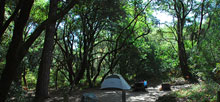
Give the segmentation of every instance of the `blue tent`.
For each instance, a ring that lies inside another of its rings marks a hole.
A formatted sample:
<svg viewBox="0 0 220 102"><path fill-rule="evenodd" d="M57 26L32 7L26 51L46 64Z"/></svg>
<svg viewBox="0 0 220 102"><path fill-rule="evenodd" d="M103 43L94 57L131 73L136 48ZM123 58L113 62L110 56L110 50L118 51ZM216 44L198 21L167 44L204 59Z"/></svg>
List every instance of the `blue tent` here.
<svg viewBox="0 0 220 102"><path fill-rule="evenodd" d="M118 74L113 74L111 75L106 77L102 83L101 85L101 89L115 89L128 90L132 88L130 86L122 76Z"/></svg>

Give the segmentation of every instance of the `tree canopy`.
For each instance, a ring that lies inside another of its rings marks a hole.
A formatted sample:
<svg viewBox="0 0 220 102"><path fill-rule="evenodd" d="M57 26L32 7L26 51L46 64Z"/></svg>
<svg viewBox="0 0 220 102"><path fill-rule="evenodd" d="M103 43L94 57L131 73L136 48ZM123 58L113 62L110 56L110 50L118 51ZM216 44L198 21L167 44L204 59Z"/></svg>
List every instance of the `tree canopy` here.
<svg viewBox="0 0 220 102"><path fill-rule="evenodd" d="M218 0L123 0L26 0L0 0L0 102L10 101L12 97L17 97L14 101L25 101L25 96L20 93L26 88L36 90L36 94L35 101L40 101L48 96L48 89L53 88L57 89L68 88L70 92L77 87L84 88L99 86L106 76L110 74L116 73L120 74L130 83L142 80L152 80L169 81L180 76L191 83L199 83L198 79L206 80L211 79L220 84L219 76L220 50L220 27L220 1ZM160 19L167 18L158 16L156 12L162 13L172 18L171 22L160 22Z"/></svg>

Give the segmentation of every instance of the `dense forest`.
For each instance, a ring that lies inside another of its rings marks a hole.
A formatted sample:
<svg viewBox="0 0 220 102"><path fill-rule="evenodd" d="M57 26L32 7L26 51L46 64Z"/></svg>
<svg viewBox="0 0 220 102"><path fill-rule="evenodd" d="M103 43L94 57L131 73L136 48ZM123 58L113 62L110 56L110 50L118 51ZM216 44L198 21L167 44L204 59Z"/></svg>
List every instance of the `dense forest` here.
<svg viewBox="0 0 220 102"><path fill-rule="evenodd" d="M74 91L78 88L81 90L100 86L106 76L113 73L117 73L123 76L130 84L136 81L144 80L148 80L148 83L161 82L172 82L181 78L190 83L202 85L201 81L212 88L202 87L208 92L201 95L208 95L206 101L217 101L216 92L219 89L220 75L220 1L218 0L0 0L0 102L9 102L13 97L16 102L26 102L28 96L26 95L28 90L33 90L35 95L33 99L37 102L42 102L41 100L49 97L49 93L50 89L60 90L65 88L69 92L59 92L66 93ZM197 90L195 94L202 93ZM162 19L168 19L163 22Z"/></svg>

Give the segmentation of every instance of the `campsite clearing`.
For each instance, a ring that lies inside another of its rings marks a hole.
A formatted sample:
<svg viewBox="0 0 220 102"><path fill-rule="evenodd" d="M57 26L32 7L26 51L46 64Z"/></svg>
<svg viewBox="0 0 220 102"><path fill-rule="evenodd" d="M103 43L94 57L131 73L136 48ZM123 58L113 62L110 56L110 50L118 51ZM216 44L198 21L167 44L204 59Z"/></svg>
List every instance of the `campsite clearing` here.
<svg viewBox="0 0 220 102"><path fill-rule="evenodd" d="M94 89L88 89L80 91L73 92L69 97L70 102L80 102L82 94L87 93L94 93L97 97L99 101L100 102L121 102L121 91L119 90L101 90L97 88L92 88ZM137 92L127 91L126 94L126 102L154 102L160 97L166 95L168 95L171 91L159 91L160 85L159 85L155 87L149 87L147 88L148 92ZM192 85L190 84L183 84L185 85L180 85L172 86L171 89L173 91L176 91L184 88L188 88ZM63 96L61 94L60 98L59 96L52 96L50 97L54 97L49 99L45 102L59 102L63 100Z"/></svg>

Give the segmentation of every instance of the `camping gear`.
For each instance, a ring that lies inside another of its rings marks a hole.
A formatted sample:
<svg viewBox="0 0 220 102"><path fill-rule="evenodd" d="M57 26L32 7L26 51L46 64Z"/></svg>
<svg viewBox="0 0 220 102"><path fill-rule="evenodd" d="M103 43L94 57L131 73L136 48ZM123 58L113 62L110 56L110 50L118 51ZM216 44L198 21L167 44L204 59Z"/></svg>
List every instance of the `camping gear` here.
<svg viewBox="0 0 220 102"><path fill-rule="evenodd" d="M171 91L171 85L166 83L161 85L161 90L166 91Z"/></svg>
<svg viewBox="0 0 220 102"><path fill-rule="evenodd" d="M148 84L147 81L144 80L144 81L135 82L132 88L133 88L133 91L146 91L145 87L146 89Z"/></svg>
<svg viewBox="0 0 220 102"><path fill-rule="evenodd" d="M144 87L147 88L147 81L144 80Z"/></svg>
<svg viewBox="0 0 220 102"><path fill-rule="evenodd" d="M83 94L82 99L81 97L81 102L98 102L98 100L94 93L87 93Z"/></svg>
<svg viewBox="0 0 220 102"><path fill-rule="evenodd" d="M126 91L124 90L128 90L132 88L130 86L121 75L117 74L113 74L111 75L106 77L102 83L101 85L101 89L118 89L122 90L122 102L126 102Z"/></svg>
<svg viewBox="0 0 220 102"><path fill-rule="evenodd" d="M101 85L101 89L114 89L129 90L131 87L130 86L121 75L117 74L113 74L111 75L106 77L102 83Z"/></svg>
<svg viewBox="0 0 220 102"><path fill-rule="evenodd" d="M133 88L133 91L146 91L145 87L146 89L147 87L147 81L142 81L138 82L135 82L132 88Z"/></svg>

